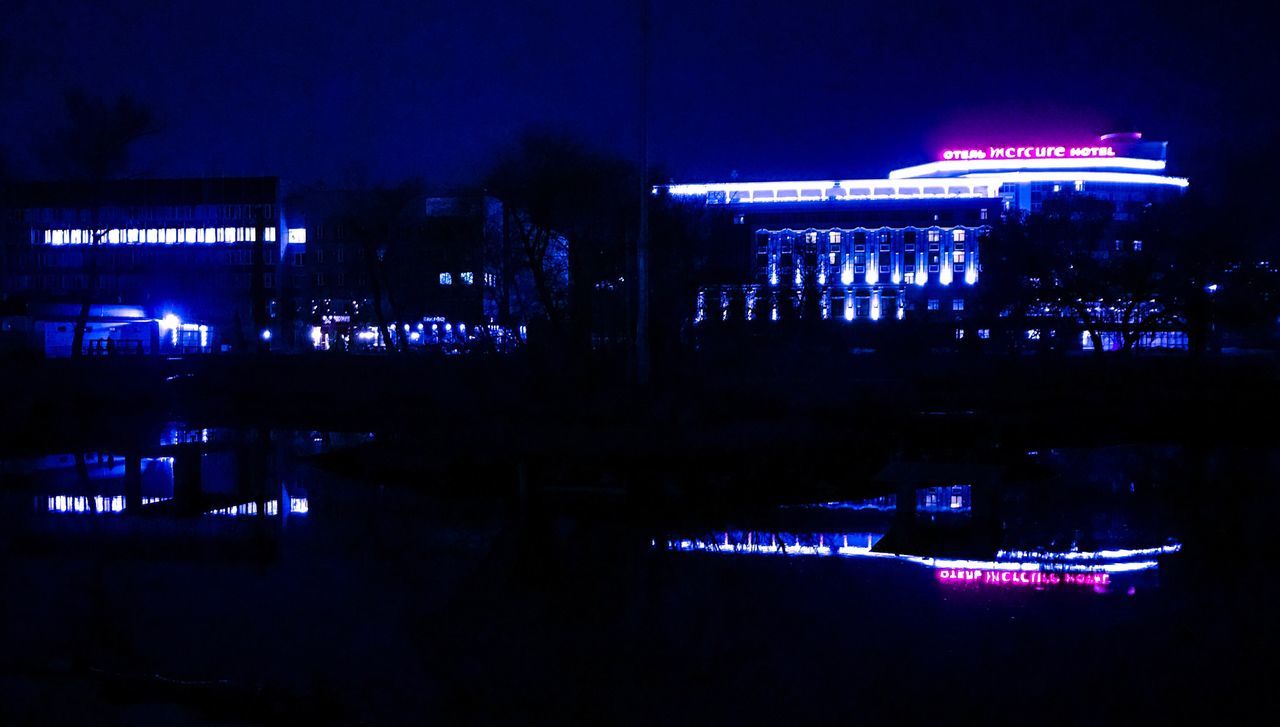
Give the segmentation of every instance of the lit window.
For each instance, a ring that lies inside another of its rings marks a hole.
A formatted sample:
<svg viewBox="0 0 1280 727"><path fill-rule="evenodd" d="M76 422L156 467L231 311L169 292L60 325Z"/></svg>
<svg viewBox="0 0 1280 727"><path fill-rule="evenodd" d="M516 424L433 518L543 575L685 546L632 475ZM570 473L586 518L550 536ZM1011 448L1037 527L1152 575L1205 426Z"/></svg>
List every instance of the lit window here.
<svg viewBox="0 0 1280 727"><path fill-rule="evenodd" d="M306 228L289 228L288 233L288 243L292 243L299 244L307 242Z"/></svg>
<svg viewBox="0 0 1280 727"><path fill-rule="evenodd" d="M964 311L964 300L960 298L957 298L952 300L952 311Z"/></svg>
<svg viewBox="0 0 1280 727"><path fill-rule="evenodd" d="M1139 240L1135 240L1133 243L1133 249L1135 252L1142 251L1143 247L1143 242Z"/></svg>
<svg viewBox="0 0 1280 727"><path fill-rule="evenodd" d="M146 231L147 237L147 243L158 243L158 229L149 229Z"/></svg>
<svg viewBox="0 0 1280 727"><path fill-rule="evenodd" d="M132 243L137 243L139 240L139 230L135 228L127 229L127 242Z"/></svg>
<svg viewBox="0 0 1280 727"><path fill-rule="evenodd" d="M928 299L927 304L927 309L931 311L935 311L939 310L939 299Z"/></svg>
<svg viewBox="0 0 1280 727"><path fill-rule="evenodd" d="M120 230L116 229L113 229L108 232L108 242L111 244L118 244L120 241Z"/></svg>
<svg viewBox="0 0 1280 727"><path fill-rule="evenodd" d="M961 250L954 250L953 253L953 263L963 263L965 258L965 253Z"/></svg>
<svg viewBox="0 0 1280 727"><path fill-rule="evenodd" d="M226 242L230 243L236 241L236 228L232 227L223 228L223 234Z"/></svg>
<svg viewBox="0 0 1280 727"><path fill-rule="evenodd" d="M474 282L474 276L472 272L467 271L460 274L461 283L464 285L472 285Z"/></svg>
<svg viewBox="0 0 1280 727"><path fill-rule="evenodd" d="M955 229L953 232L953 240L958 242L965 240L965 235L966 231L963 229Z"/></svg>
<svg viewBox="0 0 1280 727"><path fill-rule="evenodd" d="M989 339L990 335L990 329L982 328L977 331L978 338L984 340Z"/></svg>
<svg viewBox="0 0 1280 727"><path fill-rule="evenodd" d="M1074 188L1076 192L1083 192L1084 188L1084 184L1083 180L1076 180L1074 183Z"/></svg>
<svg viewBox="0 0 1280 727"><path fill-rule="evenodd" d="M957 328L955 331L955 340L962 340L964 337L965 331L961 328Z"/></svg>
<svg viewBox="0 0 1280 727"><path fill-rule="evenodd" d="M168 228L165 232L166 239L164 240L168 244L172 244L177 242L177 230L174 228Z"/></svg>
<svg viewBox="0 0 1280 727"><path fill-rule="evenodd" d="M928 230L928 241L932 242L936 242L940 241L940 231L935 229L936 230Z"/></svg>
<svg viewBox="0 0 1280 727"><path fill-rule="evenodd" d="M1027 340L1040 340L1040 329L1031 329L1026 332Z"/></svg>
<svg viewBox="0 0 1280 727"><path fill-rule="evenodd" d="M453 282L451 273L447 272L443 272L439 274L439 285L452 285Z"/></svg>
<svg viewBox="0 0 1280 727"><path fill-rule="evenodd" d="M203 243L213 243L217 242L218 234L215 228L205 228Z"/></svg>
<svg viewBox="0 0 1280 727"><path fill-rule="evenodd" d="M980 220L988 220L988 208L980 208Z"/></svg>
<svg viewBox="0 0 1280 727"><path fill-rule="evenodd" d="M837 245L840 244L840 233L837 231L829 232L829 243Z"/></svg>
<svg viewBox="0 0 1280 727"><path fill-rule="evenodd" d="M264 233L264 237L265 241L270 242L276 242L276 231L275 227L266 227Z"/></svg>
<svg viewBox="0 0 1280 727"><path fill-rule="evenodd" d="M193 243L197 242L197 230L194 228L187 228L185 231L185 241L188 243Z"/></svg>

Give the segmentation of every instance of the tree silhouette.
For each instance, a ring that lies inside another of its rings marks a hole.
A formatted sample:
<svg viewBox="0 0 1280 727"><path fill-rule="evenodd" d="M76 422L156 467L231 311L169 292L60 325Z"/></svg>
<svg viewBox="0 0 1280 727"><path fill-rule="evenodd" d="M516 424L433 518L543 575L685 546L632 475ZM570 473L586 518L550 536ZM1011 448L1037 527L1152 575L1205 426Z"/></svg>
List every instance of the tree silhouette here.
<svg viewBox="0 0 1280 727"><path fill-rule="evenodd" d="M124 175L128 170L132 148L141 139L158 131L157 119L150 108L130 95L122 95L112 100L95 97L77 89L64 93L64 125L54 130L45 154L50 166L63 177L88 183L90 199L100 200L106 182ZM75 358L83 355L83 341L95 291L98 286L98 249L107 233L101 224L101 204L95 203L92 208L91 238L83 253L86 282L75 324L71 356Z"/></svg>

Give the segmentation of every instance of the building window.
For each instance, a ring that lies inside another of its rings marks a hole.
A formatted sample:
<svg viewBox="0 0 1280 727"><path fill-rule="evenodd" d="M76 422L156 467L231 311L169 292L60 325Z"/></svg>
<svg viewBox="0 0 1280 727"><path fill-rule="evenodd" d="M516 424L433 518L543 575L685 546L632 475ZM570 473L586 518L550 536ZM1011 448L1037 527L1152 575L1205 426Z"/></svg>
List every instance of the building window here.
<svg viewBox="0 0 1280 727"><path fill-rule="evenodd" d="M980 216L979 214L981 220L988 220L988 208L981 208L980 211Z"/></svg>
<svg viewBox="0 0 1280 727"><path fill-rule="evenodd" d="M965 254L963 250L954 250L953 253L953 263L959 264L964 262L965 258Z"/></svg>
<svg viewBox="0 0 1280 727"><path fill-rule="evenodd" d="M966 231L963 229L954 229L952 235L954 241L960 242L965 240L965 235Z"/></svg>
<svg viewBox="0 0 1280 727"><path fill-rule="evenodd" d="M964 311L964 300L961 298L956 298L952 300L952 311Z"/></svg>
<svg viewBox="0 0 1280 727"><path fill-rule="evenodd" d="M927 238L929 242L936 242L940 241L940 231L935 229L928 230L928 238Z"/></svg>
<svg viewBox="0 0 1280 727"><path fill-rule="evenodd" d="M294 253L292 258L294 267L300 267L304 265L304 253Z"/></svg>
<svg viewBox="0 0 1280 727"><path fill-rule="evenodd" d="M453 282L451 273L447 272L443 272L439 274L439 284L443 286L448 285L452 285Z"/></svg>
<svg viewBox="0 0 1280 727"><path fill-rule="evenodd" d="M984 340L989 339L990 335L990 329L982 328L977 330L977 334L978 338Z"/></svg>
<svg viewBox="0 0 1280 727"><path fill-rule="evenodd" d="M263 279L264 287L268 289L273 289L275 282L274 274L269 272L263 274Z"/></svg>
<svg viewBox="0 0 1280 727"><path fill-rule="evenodd" d="M1143 242L1140 240L1133 240L1133 249L1135 252L1142 251L1143 247Z"/></svg>
<svg viewBox="0 0 1280 727"><path fill-rule="evenodd" d="M472 285L474 282L474 273L469 271L465 271L460 273L460 277L462 285Z"/></svg>
<svg viewBox="0 0 1280 727"><path fill-rule="evenodd" d="M956 328L955 331L955 340L963 340L965 332L963 328Z"/></svg>
<svg viewBox="0 0 1280 727"><path fill-rule="evenodd" d="M927 304L927 309L931 311L935 311L939 310L939 299L928 299Z"/></svg>

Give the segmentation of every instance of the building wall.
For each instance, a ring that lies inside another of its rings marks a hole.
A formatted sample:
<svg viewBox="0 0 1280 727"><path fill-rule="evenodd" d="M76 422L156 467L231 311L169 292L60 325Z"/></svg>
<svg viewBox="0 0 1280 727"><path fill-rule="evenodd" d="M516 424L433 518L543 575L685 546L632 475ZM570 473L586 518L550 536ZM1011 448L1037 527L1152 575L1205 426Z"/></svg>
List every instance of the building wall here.
<svg viewBox="0 0 1280 727"><path fill-rule="evenodd" d="M213 327L218 344L236 347L251 345L270 326L280 292L282 255L287 243L277 179L270 178L208 180L130 180L96 184L56 183L21 185L6 193L8 220L4 242L6 264L0 275L0 290L7 301L26 304L93 302L142 306L156 319L169 315Z"/></svg>

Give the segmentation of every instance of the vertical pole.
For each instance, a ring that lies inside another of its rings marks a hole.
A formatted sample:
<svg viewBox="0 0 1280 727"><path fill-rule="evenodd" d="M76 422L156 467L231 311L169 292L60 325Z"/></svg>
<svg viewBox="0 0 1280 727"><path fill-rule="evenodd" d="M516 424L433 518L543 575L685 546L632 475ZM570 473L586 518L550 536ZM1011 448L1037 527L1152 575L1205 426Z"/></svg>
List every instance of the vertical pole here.
<svg viewBox="0 0 1280 727"><path fill-rule="evenodd" d="M635 368L636 384L646 386L649 380L649 304L649 277L648 273L649 233L648 120L648 92L650 29L650 0L641 0L640 39L641 45L639 102L640 141L639 157L640 205L636 252L636 275Z"/></svg>

